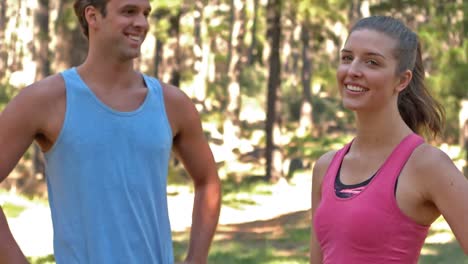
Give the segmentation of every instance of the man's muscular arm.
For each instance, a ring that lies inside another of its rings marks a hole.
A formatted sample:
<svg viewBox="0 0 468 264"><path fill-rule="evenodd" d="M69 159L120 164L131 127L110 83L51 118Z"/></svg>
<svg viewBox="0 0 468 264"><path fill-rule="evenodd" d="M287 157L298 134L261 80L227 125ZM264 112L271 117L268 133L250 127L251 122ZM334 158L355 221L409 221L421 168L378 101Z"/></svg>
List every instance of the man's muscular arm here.
<svg viewBox="0 0 468 264"><path fill-rule="evenodd" d="M0 114L0 181L3 181L11 172L17 164L19 160L43 128L48 114L47 102L50 98L47 86L54 84L55 77L36 83L21 90L19 94L11 100L4 110ZM3 210L0 210L0 263L19 264L28 263L15 240L10 230Z"/></svg>
<svg viewBox="0 0 468 264"><path fill-rule="evenodd" d="M221 195L221 186L217 171L216 165L210 148L204 136L199 115L191 100L177 88L165 86L165 95L166 107L173 131L174 139L174 150L192 179L194 184L195 192L189 248L185 263L196 264L203 264L207 263L208 252L217 226L220 211Z"/></svg>

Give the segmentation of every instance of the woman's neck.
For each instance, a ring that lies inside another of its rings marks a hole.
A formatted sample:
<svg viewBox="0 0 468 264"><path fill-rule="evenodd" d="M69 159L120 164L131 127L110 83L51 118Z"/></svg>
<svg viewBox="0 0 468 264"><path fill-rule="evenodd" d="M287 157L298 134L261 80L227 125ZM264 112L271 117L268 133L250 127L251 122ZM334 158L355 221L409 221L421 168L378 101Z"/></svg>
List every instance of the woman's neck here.
<svg viewBox="0 0 468 264"><path fill-rule="evenodd" d="M402 139L413 132L406 124L399 114L398 110L385 113L377 113L375 112L370 114L356 113L357 127L356 137L353 145L361 149L369 149L369 150L388 147L392 148L398 144Z"/></svg>

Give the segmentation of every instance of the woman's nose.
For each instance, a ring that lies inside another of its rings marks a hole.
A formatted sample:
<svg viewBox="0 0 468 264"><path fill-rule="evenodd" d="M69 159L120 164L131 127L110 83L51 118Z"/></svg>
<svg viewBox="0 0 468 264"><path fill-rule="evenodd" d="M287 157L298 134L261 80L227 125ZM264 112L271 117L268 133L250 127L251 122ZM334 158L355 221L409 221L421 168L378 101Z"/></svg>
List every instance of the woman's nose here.
<svg viewBox="0 0 468 264"><path fill-rule="evenodd" d="M348 76L349 75L353 77L358 77L362 76L362 71L361 66L359 62L360 61L354 60L349 64L348 72Z"/></svg>

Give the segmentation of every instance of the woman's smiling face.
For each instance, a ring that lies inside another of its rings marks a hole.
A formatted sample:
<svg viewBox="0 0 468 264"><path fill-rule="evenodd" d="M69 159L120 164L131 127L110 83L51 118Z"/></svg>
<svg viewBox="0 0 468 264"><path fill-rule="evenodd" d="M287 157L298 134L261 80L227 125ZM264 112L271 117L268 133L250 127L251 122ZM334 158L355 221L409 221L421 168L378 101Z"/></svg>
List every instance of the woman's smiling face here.
<svg viewBox="0 0 468 264"><path fill-rule="evenodd" d="M378 110L389 105L389 103L396 105L398 94L401 90L405 88L401 83L401 75L396 72L398 62L394 54L394 50L398 44L397 41L386 35L375 30L363 29L359 29L351 33L346 42L344 47L341 52L340 62L337 72L337 79L342 97L344 107L356 111L373 111Z"/></svg>

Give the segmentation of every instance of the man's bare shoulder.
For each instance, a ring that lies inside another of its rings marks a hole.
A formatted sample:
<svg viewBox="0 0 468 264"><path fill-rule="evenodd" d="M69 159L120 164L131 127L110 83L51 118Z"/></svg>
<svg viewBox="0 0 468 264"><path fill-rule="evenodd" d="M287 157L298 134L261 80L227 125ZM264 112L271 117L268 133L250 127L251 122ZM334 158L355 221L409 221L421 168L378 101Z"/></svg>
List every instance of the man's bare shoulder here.
<svg viewBox="0 0 468 264"><path fill-rule="evenodd" d="M195 106L191 99L180 89L176 86L161 82L164 97L165 107L166 113L168 117L175 136L181 131L190 131L199 126L200 124L200 117L198 111Z"/></svg>
<svg viewBox="0 0 468 264"><path fill-rule="evenodd" d="M186 121L193 118L198 119L198 112L193 102L182 90L175 86L169 84L161 83L162 89L163 91L165 104L168 115L174 119Z"/></svg>
<svg viewBox="0 0 468 264"><path fill-rule="evenodd" d="M165 100L171 103L176 104L192 104L192 102L188 96L179 88L173 85L166 83L160 82L163 92Z"/></svg>
<svg viewBox="0 0 468 264"><path fill-rule="evenodd" d="M18 142L18 148L12 147L6 150L7 156L9 151L15 155L19 155L23 153L24 149L31 144L32 140L39 137L49 140L53 139L54 132L51 128L60 127L60 119L63 115L65 104L65 92L63 79L58 75L54 75L32 84L20 90L18 94L9 102L0 114L0 142Z"/></svg>
<svg viewBox="0 0 468 264"><path fill-rule="evenodd" d="M47 77L28 86L23 89L22 93L36 98L37 99L53 99L59 96L65 96L65 85L63 77L59 74L55 74Z"/></svg>
<svg viewBox="0 0 468 264"><path fill-rule="evenodd" d="M22 88L18 93L7 105L4 111L11 112L24 111L29 112L35 116L42 113L51 107L50 106L65 102L65 86L62 76L58 75L53 75Z"/></svg>

